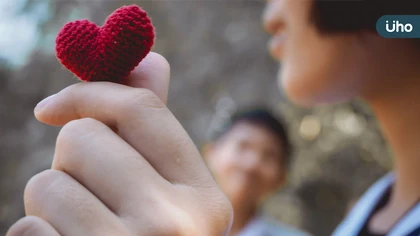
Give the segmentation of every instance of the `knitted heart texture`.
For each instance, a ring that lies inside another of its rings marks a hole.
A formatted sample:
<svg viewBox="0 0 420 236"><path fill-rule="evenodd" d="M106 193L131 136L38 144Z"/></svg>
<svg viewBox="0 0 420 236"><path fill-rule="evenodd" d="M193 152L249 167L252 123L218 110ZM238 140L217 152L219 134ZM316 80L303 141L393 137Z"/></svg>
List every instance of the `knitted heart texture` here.
<svg viewBox="0 0 420 236"><path fill-rule="evenodd" d="M107 81L119 83L124 83L130 73L150 51L154 43L155 34L153 26L150 19L145 11L136 5L124 6L114 11L107 19L102 27L99 27L93 23L87 20L78 20L65 24L58 34L56 40L56 55L61 64L77 76L81 81Z"/></svg>

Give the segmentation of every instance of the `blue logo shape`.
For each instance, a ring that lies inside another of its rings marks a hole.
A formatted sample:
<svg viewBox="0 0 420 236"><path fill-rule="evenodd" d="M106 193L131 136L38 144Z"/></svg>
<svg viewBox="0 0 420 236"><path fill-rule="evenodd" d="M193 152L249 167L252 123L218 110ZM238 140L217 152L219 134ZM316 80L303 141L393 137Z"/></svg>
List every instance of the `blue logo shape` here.
<svg viewBox="0 0 420 236"><path fill-rule="evenodd" d="M377 22L376 27L378 34L385 38L420 38L420 15L386 15L379 18Z"/></svg>

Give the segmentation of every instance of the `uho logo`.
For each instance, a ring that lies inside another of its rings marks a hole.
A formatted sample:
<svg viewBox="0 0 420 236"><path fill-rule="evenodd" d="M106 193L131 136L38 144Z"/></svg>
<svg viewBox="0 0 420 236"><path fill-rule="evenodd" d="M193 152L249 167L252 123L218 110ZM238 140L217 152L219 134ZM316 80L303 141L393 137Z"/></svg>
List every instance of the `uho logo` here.
<svg viewBox="0 0 420 236"><path fill-rule="evenodd" d="M389 32L412 32L414 28L413 29L413 25L409 23L405 24L401 23L397 20L398 21L392 21L392 25L391 23L390 25L388 19L386 22L386 31ZM390 26L391 24L392 28Z"/></svg>

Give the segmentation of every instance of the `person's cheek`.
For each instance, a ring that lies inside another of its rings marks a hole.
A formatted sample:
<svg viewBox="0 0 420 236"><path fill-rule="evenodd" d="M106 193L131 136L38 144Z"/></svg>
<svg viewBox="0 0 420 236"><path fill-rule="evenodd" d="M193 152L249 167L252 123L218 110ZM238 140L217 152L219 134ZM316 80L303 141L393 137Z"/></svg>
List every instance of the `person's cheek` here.
<svg viewBox="0 0 420 236"><path fill-rule="evenodd" d="M325 40L319 34L316 28L310 22L307 15L311 4L304 1L286 1L287 13L287 36L282 48L282 56L280 71L278 75L278 85L285 93L289 99L299 105L310 106L314 104L313 96L316 96L317 91L321 89L325 66L327 57L325 56L326 52L324 47ZM273 54L277 55L278 51L273 51Z"/></svg>
<svg viewBox="0 0 420 236"><path fill-rule="evenodd" d="M228 184L232 182L233 181L232 176L232 174L235 169L235 158L233 158L234 154L233 150L229 149L219 153L218 163L215 164L218 165L218 175L220 179L225 183L223 184Z"/></svg>
<svg viewBox="0 0 420 236"><path fill-rule="evenodd" d="M302 106L311 106L317 102L317 97L322 94L326 84L324 83L328 76L327 77L328 68L324 68L326 64L329 65L328 61L329 51L323 49L322 45L319 45L313 34L307 33L309 34L302 35L293 40L288 41L286 50L285 51L285 58L282 65L279 83L290 100ZM307 40L301 41L302 37Z"/></svg>

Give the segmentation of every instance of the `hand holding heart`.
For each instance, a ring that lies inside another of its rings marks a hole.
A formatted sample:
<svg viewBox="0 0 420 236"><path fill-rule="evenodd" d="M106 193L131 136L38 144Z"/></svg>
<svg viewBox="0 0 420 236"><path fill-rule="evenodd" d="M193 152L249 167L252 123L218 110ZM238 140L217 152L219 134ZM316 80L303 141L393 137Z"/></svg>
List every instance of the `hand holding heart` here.
<svg viewBox="0 0 420 236"><path fill-rule="evenodd" d="M229 202L217 186L203 162L199 153L185 131L166 106L167 89L169 84L169 64L162 56L150 52L128 76L127 85L107 82L79 83L69 87L39 103L35 110L36 118L46 124L63 126L57 138L55 153L51 169L40 173L31 178L26 187L24 197L26 216L11 227L7 236L27 235L42 236L72 235L76 236L87 235L99 236L108 235L187 235L191 236L222 235L227 233L232 220L232 210ZM110 66L113 62L104 51L86 50L88 44L80 46L79 52L69 48L63 51L68 56L61 60L70 64L82 58L80 52L86 52L86 55L100 55L94 60L87 60L86 65L76 64L70 69L84 80L95 80L109 79L109 71L102 66ZM128 41L136 45L126 45L125 49L130 48L139 51L124 51L124 58L141 58L140 52L144 41ZM99 42L103 34L89 23L79 23L89 27L68 27L75 30L75 36L89 28L98 35L93 41ZM121 66L121 77L135 64L134 60L127 61L133 64ZM132 33L124 33L118 36L119 42L125 42L123 37ZM95 49L107 46L100 44ZM100 74L105 77L94 77ZM129 32L123 29L119 32ZM120 58L119 53L115 58Z"/></svg>

